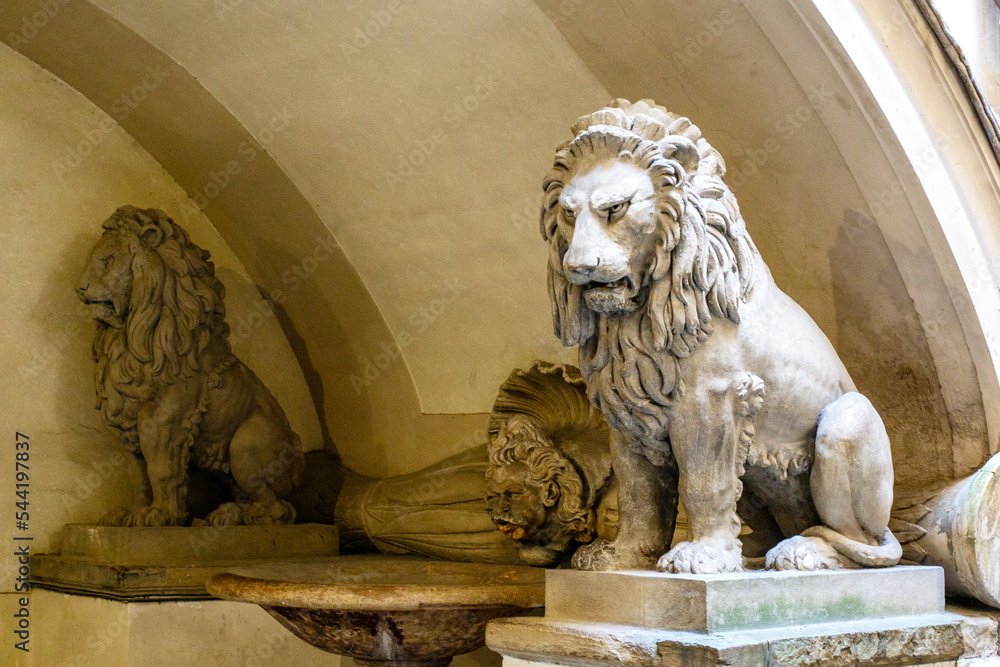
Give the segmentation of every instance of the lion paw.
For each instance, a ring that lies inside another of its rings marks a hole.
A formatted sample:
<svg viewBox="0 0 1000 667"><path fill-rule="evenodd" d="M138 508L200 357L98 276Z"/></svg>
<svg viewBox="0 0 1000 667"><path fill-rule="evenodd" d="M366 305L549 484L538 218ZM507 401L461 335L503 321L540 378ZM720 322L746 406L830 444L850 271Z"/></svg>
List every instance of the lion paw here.
<svg viewBox="0 0 1000 667"><path fill-rule="evenodd" d="M110 512L101 519L101 525L114 526L136 526L140 527L177 526L184 526L187 517L181 514L167 512L159 507L149 506L129 510L121 507Z"/></svg>
<svg viewBox="0 0 1000 667"><path fill-rule="evenodd" d="M637 569L648 569L652 563L652 559L643 555L639 549L625 549L618 541L610 542L604 539L599 539L589 544L581 547L577 550L572 559L572 569L594 571L607 571Z"/></svg>
<svg viewBox="0 0 1000 667"><path fill-rule="evenodd" d="M800 535L792 537L781 542L766 553L765 568L772 570L791 570L810 571L826 569L841 569L857 567L838 553L831 545L821 538L813 537L804 537Z"/></svg>
<svg viewBox="0 0 1000 667"><path fill-rule="evenodd" d="M737 572L742 570L742 555L738 546L725 547L709 542L681 542L660 558L657 563L656 568L659 572L701 574L717 574L729 572Z"/></svg>
<svg viewBox="0 0 1000 667"><path fill-rule="evenodd" d="M273 502L255 502L243 505L233 502L225 503L209 514L205 519L205 524L213 526L293 524L297 515L294 507L286 500L277 500Z"/></svg>

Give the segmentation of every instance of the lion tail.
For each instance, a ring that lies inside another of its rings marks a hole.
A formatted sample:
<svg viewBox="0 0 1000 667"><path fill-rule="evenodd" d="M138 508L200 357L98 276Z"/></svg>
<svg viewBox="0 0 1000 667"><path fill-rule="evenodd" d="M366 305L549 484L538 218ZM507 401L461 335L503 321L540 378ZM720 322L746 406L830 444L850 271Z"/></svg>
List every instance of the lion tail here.
<svg viewBox="0 0 1000 667"><path fill-rule="evenodd" d="M826 526L813 526L802 532L803 537L817 537L826 541L840 554L853 562L866 567L889 567L897 565L902 556L902 548L898 540L887 527L884 532L881 544L877 546L868 545L848 538Z"/></svg>

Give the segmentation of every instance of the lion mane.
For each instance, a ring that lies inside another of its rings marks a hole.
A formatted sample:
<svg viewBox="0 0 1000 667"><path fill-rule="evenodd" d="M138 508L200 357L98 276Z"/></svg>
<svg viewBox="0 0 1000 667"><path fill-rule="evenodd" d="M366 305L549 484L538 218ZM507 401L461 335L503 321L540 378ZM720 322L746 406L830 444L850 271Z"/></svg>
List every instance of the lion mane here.
<svg viewBox="0 0 1000 667"><path fill-rule="evenodd" d="M581 476L571 461L558 450L537 426L517 416L500 423L498 432L489 445L489 458L491 466L487 470L487 478L491 477L495 468L521 462L527 466L532 480L540 484L555 483L559 490L559 497L554 509L557 522L567 534L580 542L588 542L593 539L595 524L594 512L584 505L584 484Z"/></svg>
<svg viewBox="0 0 1000 667"><path fill-rule="evenodd" d="M666 439L668 407L675 393L683 391L678 360L689 356L713 333L712 319L725 319L739 323L739 307L753 289L756 249L747 232L734 195L724 183L725 163L719 152L703 138L697 125L647 100L632 103L618 99L599 111L580 118L572 127L574 138L558 147L552 168L545 180L541 220L542 237L549 242L548 285L555 333L566 346L579 345L579 366L587 382L590 401L607 416L613 427L633 432L645 439ZM628 162L648 172L657 193L658 215L656 252L650 267L638 278L647 303L631 316L608 318L589 309L584 300L584 288L567 281L562 262L570 242L558 224L560 193L574 175L576 164L584 157Z"/></svg>
<svg viewBox="0 0 1000 667"><path fill-rule="evenodd" d="M201 373L218 373L220 369L202 369L201 355L213 340L230 353L224 304L225 288L216 277L210 253L193 244L183 230L160 210L122 206L103 225L103 237L116 235L127 241L132 251L131 262L132 279L128 311L123 327L117 328L99 321L92 349L96 364L95 379L99 407L106 422L123 430L123 443L137 449L136 419L139 402L149 398L156 386Z"/></svg>

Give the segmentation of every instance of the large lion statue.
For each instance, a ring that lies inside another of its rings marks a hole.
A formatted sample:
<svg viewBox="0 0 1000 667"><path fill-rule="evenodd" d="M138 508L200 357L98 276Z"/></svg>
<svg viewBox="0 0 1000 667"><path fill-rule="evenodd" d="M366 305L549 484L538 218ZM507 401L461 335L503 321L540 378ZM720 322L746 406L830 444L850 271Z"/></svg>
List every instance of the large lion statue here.
<svg viewBox="0 0 1000 667"><path fill-rule="evenodd" d="M255 523L293 523L296 511L285 499L296 485L305 464L298 437L291 429L281 408L266 387L230 350L224 305L225 288L216 277L209 253L189 241L187 234L162 211L124 206L103 223L104 233L92 251L76 291L98 324L92 348L98 404L105 422L120 431L122 443L144 462L149 484L146 490L148 505L131 510L119 510L105 518L105 524L150 526L183 525L187 519L186 497L188 465L205 470L227 483L237 502L223 504L206 518L208 524Z"/></svg>
<svg viewBox="0 0 1000 667"><path fill-rule="evenodd" d="M550 245L548 279L555 333L566 346L579 345L579 363L591 401L611 423L613 468L619 485L620 526L614 541L598 540L577 550L572 563L580 569L651 568L674 573L717 573L741 570L740 516L757 534L774 536L765 566L780 570L894 565L901 548L887 527L892 503L893 475L889 441L879 414L855 386L826 336L800 307L779 290L747 232L734 196L724 183L725 162L691 122L649 102L617 100L573 125L573 139L559 147L544 186L541 232ZM669 549L679 497L688 514L688 539Z"/></svg>

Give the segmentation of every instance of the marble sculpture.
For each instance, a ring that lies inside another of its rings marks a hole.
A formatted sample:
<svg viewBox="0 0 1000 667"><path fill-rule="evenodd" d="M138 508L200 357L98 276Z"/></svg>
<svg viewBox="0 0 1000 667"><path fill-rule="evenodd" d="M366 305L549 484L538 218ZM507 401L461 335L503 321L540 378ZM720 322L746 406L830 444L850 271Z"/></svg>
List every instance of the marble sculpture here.
<svg viewBox="0 0 1000 667"><path fill-rule="evenodd" d="M859 393L829 341L807 314L777 287L745 227L735 197L725 184L725 161L690 121L648 101L618 101L575 122L572 139L558 148L553 167L545 179L540 231L549 245L548 283L555 332L566 346L579 346L579 364L591 400L612 426L612 459L619 487L620 524L615 540L598 540L577 550L572 563L579 569L655 568L665 572L707 574L742 570L740 516L757 533L781 539L766 555L766 566L777 569L882 567L897 564L902 548L887 527L894 494L890 442L880 417L868 399ZM679 498L687 511L689 538L669 549Z"/></svg>
<svg viewBox="0 0 1000 667"><path fill-rule="evenodd" d="M188 464L222 478L238 502L226 502L208 515L207 522L212 525L276 523L293 523L296 511L286 499L299 481L304 461L299 439L276 400L255 374L234 355L229 345L224 303L225 290L206 251L190 241L187 234L162 211L124 206L103 223L104 233L91 252L76 290L97 324L93 347L97 404L105 422L119 432L122 443L141 460L146 472L146 503L133 509L120 509L105 517L105 524L147 526L184 525L188 518L186 501Z"/></svg>

